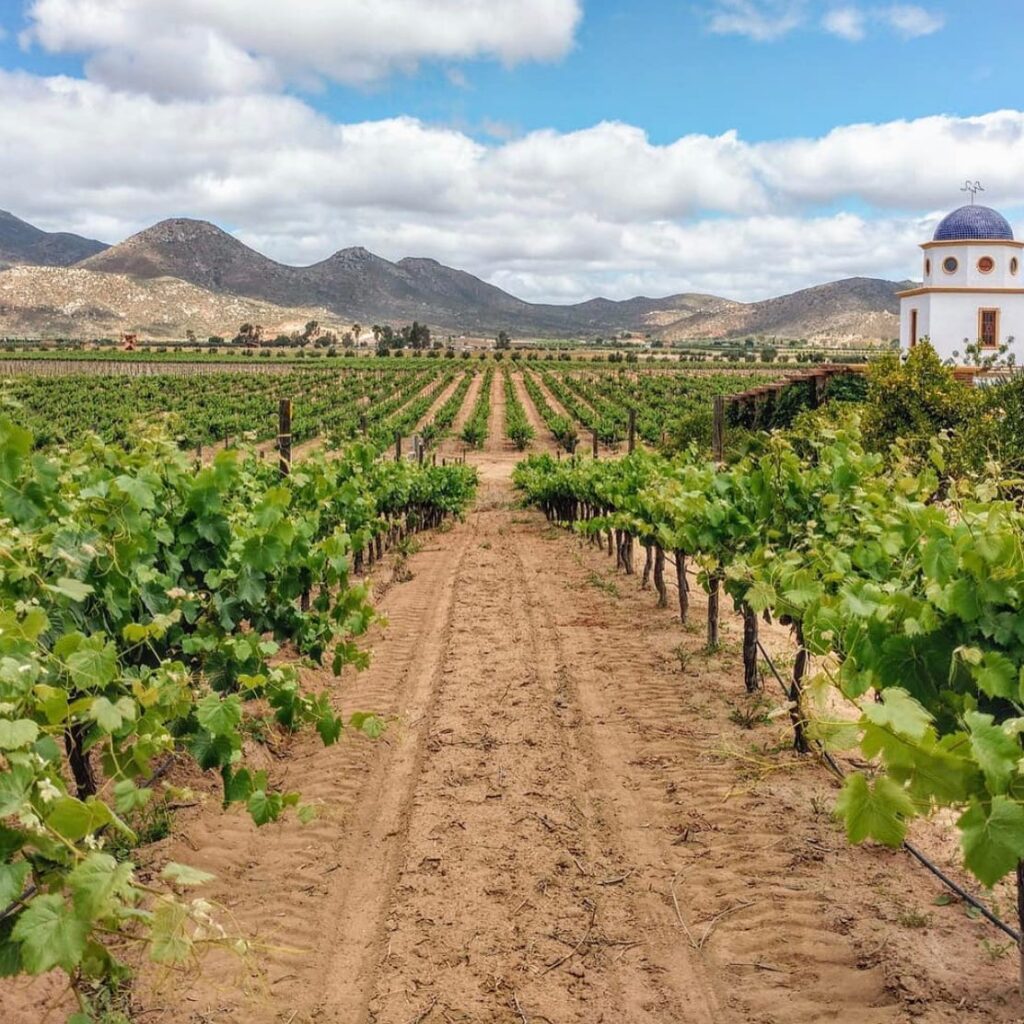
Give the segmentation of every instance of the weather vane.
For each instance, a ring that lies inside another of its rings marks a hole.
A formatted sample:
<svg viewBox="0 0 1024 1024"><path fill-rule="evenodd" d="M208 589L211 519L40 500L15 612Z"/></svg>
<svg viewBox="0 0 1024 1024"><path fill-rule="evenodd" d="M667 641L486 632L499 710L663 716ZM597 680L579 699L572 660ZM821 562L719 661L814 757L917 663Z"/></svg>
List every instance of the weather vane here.
<svg viewBox="0 0 1024 1024"><path fill-rule="evenodd" d="M978 180L972 181L968 178L960 189L961 191L970 193L971 197L971 205L974 205L975 199L978 192L985 190Z"/></svg>

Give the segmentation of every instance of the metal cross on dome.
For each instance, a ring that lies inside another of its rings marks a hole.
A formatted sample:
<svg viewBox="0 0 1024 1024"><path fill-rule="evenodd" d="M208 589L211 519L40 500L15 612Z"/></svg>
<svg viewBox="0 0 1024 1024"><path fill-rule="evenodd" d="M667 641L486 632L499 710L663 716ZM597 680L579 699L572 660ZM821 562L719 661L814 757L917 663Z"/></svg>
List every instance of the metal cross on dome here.
<svg viewBox="0 0 1024 1024"><path fill-rule="evenodd" d="M971 197L971 205L974 205L975 199L978 192L985 191L984 187L976 180L972 182L970 179L967 179L959 191L970 193Z"/></svg>

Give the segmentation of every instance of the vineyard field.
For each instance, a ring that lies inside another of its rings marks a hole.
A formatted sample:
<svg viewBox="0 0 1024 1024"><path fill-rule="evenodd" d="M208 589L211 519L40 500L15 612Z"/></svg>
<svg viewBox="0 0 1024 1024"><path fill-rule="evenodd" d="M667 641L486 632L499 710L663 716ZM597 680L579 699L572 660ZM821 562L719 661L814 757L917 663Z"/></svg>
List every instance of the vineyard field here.
<svg viewBox="0 0 1024 1024"><path fill-rule="evenodd" d="M363 359L247 370L25 373L4 366L0 434L0 1016L4 1024L426 1024L461 1021L663 1024L1015 1022L1022 1018L1015 943L900 848L905 838L1010 928L1017 927L1015 877L1021 759L1018 717L1024 644L1009 612L1024 591L1023 521L1015 503L980 483L944 485L938 446L922 464L889 463L865 447L858 405L768 435L730 422L724 460L712 458L712 401L781 380L770 368L735 371L495 359Z"/></svg>

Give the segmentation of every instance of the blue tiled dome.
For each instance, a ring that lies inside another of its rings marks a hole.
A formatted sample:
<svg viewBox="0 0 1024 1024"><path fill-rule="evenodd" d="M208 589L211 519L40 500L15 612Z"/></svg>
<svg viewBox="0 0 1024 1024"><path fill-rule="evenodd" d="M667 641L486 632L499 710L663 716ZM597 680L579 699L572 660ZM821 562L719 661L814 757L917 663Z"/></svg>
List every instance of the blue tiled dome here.
<svg viewBox="0 0 1024 1024"><path fill-rule="evenodd" d="M988 207L977 205L966 205L948 214L939 224L935 232L933 241L978 240L1013 240L1014 236L1011 226L1002 215Z"/></svg>

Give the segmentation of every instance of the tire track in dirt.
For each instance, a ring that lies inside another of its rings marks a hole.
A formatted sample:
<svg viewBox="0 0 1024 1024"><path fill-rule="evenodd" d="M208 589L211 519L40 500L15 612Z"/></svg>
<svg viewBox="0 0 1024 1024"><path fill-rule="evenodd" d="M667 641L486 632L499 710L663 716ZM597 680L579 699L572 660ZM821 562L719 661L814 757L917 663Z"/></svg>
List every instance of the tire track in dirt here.
<svg viewBox="0 0 1024 1024"><path fill-rule="evenodd" d="M628 857L592 784L590 751L580 742L582 718L554 652L548 615L519 553L521 539L508 506L497 501L510 496L507 483L485 490L480 510L471 516L475 548L461 566L435 710L410 818L407 849L388 913L389 933L367 1019L378 1024L406 1024L430 1012L452 1021L515 1021L524 1019L575 1022L626 1020L632 1024L707 1023L717 1019L697 984L674 992L646 957L646 941L633 887L620 878Z"/></svg>

